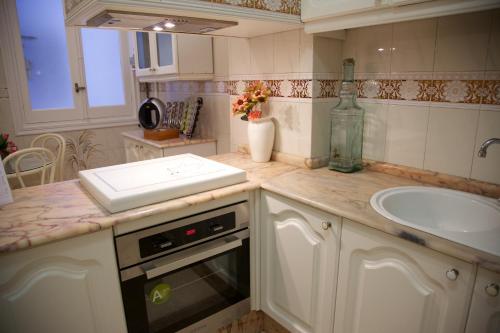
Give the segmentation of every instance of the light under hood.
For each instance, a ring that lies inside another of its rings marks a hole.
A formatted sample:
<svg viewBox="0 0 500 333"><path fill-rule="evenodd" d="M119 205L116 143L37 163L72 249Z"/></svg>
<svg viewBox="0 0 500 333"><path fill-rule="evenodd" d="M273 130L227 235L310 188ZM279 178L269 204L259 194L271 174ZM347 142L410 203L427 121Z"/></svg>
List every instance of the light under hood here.
<svg viewBox="0 0 500 333"><path fill-rule="evenodd" d="M182 33L200 34L209 33L221 29L238 25L237 22L178 16L173 16L157 14L140 13L121 11L106 10L86 21L88 26L97 27L119 28L130 30L160 31ZM168 23L172 23L166 26L173 26L169 28L164 25Z"/></svg>

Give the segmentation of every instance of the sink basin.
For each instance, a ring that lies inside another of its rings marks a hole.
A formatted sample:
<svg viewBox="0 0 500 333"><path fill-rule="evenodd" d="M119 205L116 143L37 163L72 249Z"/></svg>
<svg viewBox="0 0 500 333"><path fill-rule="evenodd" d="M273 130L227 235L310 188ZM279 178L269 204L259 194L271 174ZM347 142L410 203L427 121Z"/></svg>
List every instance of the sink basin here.
<svg viewBox="0 0 500 333"><path fill-rule="evenodd" d="M397 187L379 191L372 196L370 202L372 207L380 214L389 219L404 225L417 229L496 255L500 257L500 205L497 200L463 192L439 188L419 186L408 186L406 187Z"/></svg>

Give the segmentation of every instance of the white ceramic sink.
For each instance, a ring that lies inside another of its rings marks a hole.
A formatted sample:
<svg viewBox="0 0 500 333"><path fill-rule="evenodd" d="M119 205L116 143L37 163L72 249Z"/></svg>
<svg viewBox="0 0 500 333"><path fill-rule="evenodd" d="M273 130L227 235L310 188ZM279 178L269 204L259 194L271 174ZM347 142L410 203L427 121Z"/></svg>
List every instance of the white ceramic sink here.
<svg viewBox="0 0 500 333"><path fill-rule="evenodd" d="M418 186L409 186L407 187L397 187L379 191L372 196L370 202L372 207L380 214L389 219L404 225L427 232L495 255L500 256L500 205L497 200L463 192L439 188Z"/></svg>

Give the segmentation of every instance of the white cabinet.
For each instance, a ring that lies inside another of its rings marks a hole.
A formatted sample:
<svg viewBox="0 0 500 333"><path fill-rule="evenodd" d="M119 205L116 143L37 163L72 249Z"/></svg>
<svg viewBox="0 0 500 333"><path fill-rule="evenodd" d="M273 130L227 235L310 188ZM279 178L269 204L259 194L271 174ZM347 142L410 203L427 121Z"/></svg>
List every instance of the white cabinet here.
<svg viewBox="0 0 500 333"><path fill-rule="evenodd" d="M371 333L375 332L394 333L406 333L429 332L452 333L463 332L465 328L470 294L474 279L474 269L473 265L397 238L344 219L342 231L342 247L340 256L335 317L335 333Z"/></svg>
<svg viewBox="0 0 500 333"><path fill-rule="evenodd" d="M479 267L473 293L471 306L467 323L466 333L496 333L500 332L500 297L499 293L500 283L500 274L489 271Z"/></svg>
<svg viewBox="0 0 500 333"><path fill-rule="evenodd" d="M49 244L34 248L9 254L5 254L0 257L0 331L4 333L55 332L88 333L92 332L107 333L125 333L126 329L113 242L112 229Z"/></svg>
<svg viewBox="0 0 500 333"><path fill-rule="evenodd" d="M261 307L265 312L292 332L306 332L310 333L331 332L333 327L333 315L340 231L340 218L319 211L277 195L263 191L261 199Z"/></svg>
<svg viewBox="0 0 500 333"><path fill-rule="evenodd" d="M131 32L133 37L135 68L136 75L141 82L165 80L208 80L213 78L212 37L208 36L183 34L177 34L158 32L139 32Z"/></svg>
<svg viewBox="0 0 500 333"><path fill-rule="evenodd" d="M161 147L161 145L157 146L148 144L141 141L132 139L124 136L124 143L126 162L127 163L151 159L186 153L192 153L204 157L216 155L216 141L201 141L196 139L188 140L183 145Z"/></svg>
<svg viewBox="0 0 500 333"><path fill-rule="evenodd" d="M486 10L500 6L497 0L354 0L302 0L301 5L301 18L305 25L305 29L306 33L319 33L375 25L427 18L441 16Z"/></svg>

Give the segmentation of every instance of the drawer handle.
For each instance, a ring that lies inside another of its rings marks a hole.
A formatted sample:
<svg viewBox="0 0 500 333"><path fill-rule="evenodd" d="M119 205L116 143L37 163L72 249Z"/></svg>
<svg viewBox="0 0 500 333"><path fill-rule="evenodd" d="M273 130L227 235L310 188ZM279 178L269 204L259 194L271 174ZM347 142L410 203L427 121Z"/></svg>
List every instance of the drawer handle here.
<svg viewBox="0 0 500 333"><path fill-rule="evenodd" d="M495 283L489 283L485 288L485 290L486 294L492 297L495 297L499 295L500 289L499 285Z"/></svg>
<svg viewBox="0 0 500 333"><path fill-rule="evenodd" d="M332 225L331 222L325 221L323 222L322 223L322 229L324 230L328 230L331 226Z"/></svg>
<svg viewBox="0 0 500 333"><path fill-rule="evenodd" d="M459 275L459 271L453 268L447 271L446 272L446 276L449 280L453 281L457 280L457 279Z"/></svg>

